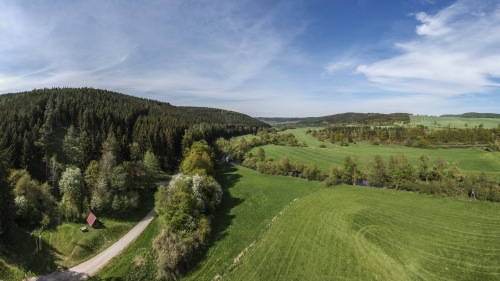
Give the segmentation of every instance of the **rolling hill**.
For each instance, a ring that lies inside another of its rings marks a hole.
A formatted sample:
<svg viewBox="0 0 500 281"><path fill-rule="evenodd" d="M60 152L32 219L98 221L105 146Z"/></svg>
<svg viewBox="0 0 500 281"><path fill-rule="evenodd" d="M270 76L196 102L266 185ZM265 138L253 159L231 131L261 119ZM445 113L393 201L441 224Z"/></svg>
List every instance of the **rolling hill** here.
<svg viewBox="0 0 500 281"><path fill-rule="evenodd" d="M349 124L382 125L391 125L395 123L410 123L410 116L406 113L394 113L390 114L372 113L356 113L350 112L346 113L317 117L294 118L266 117L257 117L260 121L266 122L272 125L285 124L295 124L302 127L307 126L317 126Z"/></svg>
<svg viewBox="0 0 500 281"><path fill-rule="evenodd" d="M71 162L83 168L92 160L100 157L103 142L110 139L117 143L117 159L131 159L129 146L135 142L142 153L149 150L160 157L160 163L163 169L175 169L183 150L195 141L204 139L209 143L217 138L255 132L260 127L269 127L269 125L244 114L215 108L175 106L165 102L135 97L105 90L89 88L54 88L34 90L27 92L0 95L0 151L5 151L5 158L12 168L26 167L30 173L38 179L44 179L45 169L43 159L56 154L59 161L70 162L62 152L62 142L70 126L75 127L75 144L81 153L80 158Z"/></svg>

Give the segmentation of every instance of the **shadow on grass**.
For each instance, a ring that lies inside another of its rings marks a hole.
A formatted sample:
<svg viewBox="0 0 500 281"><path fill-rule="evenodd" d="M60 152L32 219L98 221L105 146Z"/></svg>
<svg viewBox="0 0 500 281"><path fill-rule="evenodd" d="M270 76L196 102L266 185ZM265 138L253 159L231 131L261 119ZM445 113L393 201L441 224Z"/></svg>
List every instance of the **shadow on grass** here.
<svg viewBox="0 0 500 281"><path fill-rule="evenodd" d="M235 207L241 204L244 200L240 198L233 198L229 192L229 189L235 186L242 176L234 173L238 170L232 165L222 163L218 166L216 178L223 190L223 195L221 203L218 208L215 214L212 225L212 239L211 244L223 239L228 234L224 231L231 225L233 218L234 220L234 215L230 215L231 210Z"/></svg>
<svg viewBox="0 0 500 281"><path fill-rule="evenodd" d="M93 228L96 229L106 229L106 227L104 223L105 222L103 222L100 220L99 219L97 224L94 224Z"/></svg>
<svg viewBox="0 0 500 281"><path fill-rule="evenodd" d="M222 240L228 235L226 231L231 224L235 216L230 214L231 210L235 207L243 203L244 199L232 197L228 190L235 186L242 176L234 173L238 170L232 165L224 163L218 163L216 169L217 174L216 177L217 182L221 185L223 192L222 200L215 213L212 223L212 230L211 239L205 250L193 260L191 271L195 270L199 267L199 262L204 258L208 249L218 241Z"/></svg>
<svg viewBox="0 0 500 281"><path fill-rule="evenodd" d="M51 245L42 240L42 250L35 251L36 246L36 242L34 237L30 235L27 231L21 228L16 228L10 244L5 249L3 254L7 259L8 263L13 264L20 268L27 273L30 273L38 276L55 271L58 267L56 263L56 255L61 253Z"/></svg>

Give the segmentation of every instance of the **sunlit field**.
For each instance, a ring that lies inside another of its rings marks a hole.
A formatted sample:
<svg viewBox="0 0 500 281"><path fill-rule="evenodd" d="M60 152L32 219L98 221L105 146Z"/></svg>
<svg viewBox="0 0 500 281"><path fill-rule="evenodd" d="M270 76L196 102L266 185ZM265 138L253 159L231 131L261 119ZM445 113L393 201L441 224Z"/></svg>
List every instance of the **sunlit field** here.
<svg viewBox="0 0 500 281"><path fill-rule="evenodd" d="M461 201L455 199L430 196L392 190L361 187L341 186L316 192L302 198L293 204L270 228L243 259L240 265L226 276L224 280L497 280L500 276L500 241L499 237L500 219L498 212L500 206L496 203Z"/></svg>

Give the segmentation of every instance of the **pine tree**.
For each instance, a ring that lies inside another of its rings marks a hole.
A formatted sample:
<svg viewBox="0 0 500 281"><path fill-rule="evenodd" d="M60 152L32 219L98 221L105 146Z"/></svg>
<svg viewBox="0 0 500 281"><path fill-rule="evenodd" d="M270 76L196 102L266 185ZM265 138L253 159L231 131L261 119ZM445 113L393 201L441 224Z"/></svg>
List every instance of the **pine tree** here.
<svg viewBox="0 0 500 281"><path fill-rule="evenodd" d="M14 222L14 196L11 188L8 181L8 171L7 166L5 162L1 156L0 158L0 246L4 243L8 241L10 231L13 226Z"/></svg>

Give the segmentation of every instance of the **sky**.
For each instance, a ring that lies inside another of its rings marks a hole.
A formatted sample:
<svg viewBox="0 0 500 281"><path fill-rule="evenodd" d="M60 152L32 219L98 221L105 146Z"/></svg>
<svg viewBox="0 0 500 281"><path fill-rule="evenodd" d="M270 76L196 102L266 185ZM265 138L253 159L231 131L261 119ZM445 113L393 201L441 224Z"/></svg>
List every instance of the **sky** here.
<svg viewBox="0 0 500 281"><path fill-rule="evenodd" d="M240 0L236 1L202 0L131 1L1 0L0 5L0 93L10 93L47 87L94 87L181 105L212 107L236 111L256 117L296 117L321 116L347 112L407 113L433 115L485 112L500 113L500 0L303 0Z"/></svg>

